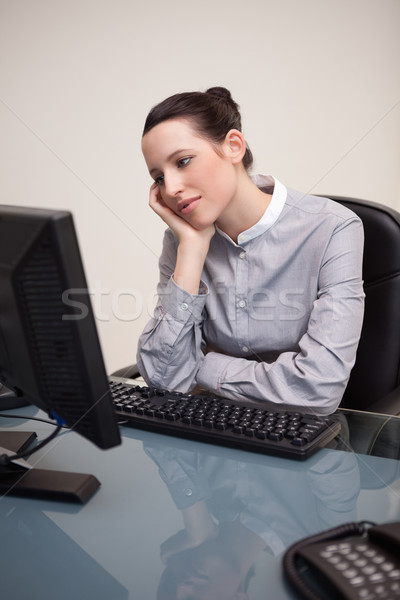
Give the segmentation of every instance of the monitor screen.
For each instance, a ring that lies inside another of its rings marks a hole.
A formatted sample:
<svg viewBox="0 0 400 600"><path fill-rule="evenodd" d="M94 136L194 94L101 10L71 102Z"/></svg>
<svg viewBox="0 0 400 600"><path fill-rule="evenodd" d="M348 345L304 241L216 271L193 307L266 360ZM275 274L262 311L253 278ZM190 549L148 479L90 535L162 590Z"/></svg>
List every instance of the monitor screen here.
<svg viewBox="0 0 400 600"><path fill-rule="evenodd" d="M72 216L70 212L0 205L0 382L20 396L42 409L59 422L64 423L101 448L108 448L120 444L120 435L114 412L102 355Z"/></svg>

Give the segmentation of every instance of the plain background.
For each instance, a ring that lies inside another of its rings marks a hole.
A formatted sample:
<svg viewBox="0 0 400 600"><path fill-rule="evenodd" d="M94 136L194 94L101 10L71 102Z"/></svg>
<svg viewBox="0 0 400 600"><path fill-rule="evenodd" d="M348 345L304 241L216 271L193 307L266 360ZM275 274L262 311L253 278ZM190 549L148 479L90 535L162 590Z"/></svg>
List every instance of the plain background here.
<svg viewBox="0 0 400 600"><path fill-rule="evenodd" d="M150 180L140 149L141 132L149 108L167 96L180 91L204 90L213 85L227 86L241 107L244 133L256 159L254 171L274 175L286 185L304 192L348 195L380 202L400 210L400 0L203 0L196 2L173 0L0 0L0 190L2 203L68 209L73 212L108 372L135 361L137 339L153 308L158 272L157 264L164 226L147 206Z"/></svg>

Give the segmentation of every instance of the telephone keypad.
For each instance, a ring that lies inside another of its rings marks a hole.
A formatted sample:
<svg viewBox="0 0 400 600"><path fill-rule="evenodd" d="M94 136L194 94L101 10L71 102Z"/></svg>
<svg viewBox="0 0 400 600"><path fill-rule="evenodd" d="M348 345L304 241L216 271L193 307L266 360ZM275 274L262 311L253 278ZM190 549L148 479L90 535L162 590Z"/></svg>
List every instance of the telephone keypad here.
<svg viewBox="0 0 400 600"><path fill-rule="evenodd" d="M400 597L400 569L393 562L393 556L383 548L370 542L364 543L359 540L354 539L335 543L318 543L302 548L300 553L308 561L328 576L332 576L332 571L336 572L335 579L338 586L344 594L351 594L347 597L362 600L373 600L382 599L393 600Z"/></svg>

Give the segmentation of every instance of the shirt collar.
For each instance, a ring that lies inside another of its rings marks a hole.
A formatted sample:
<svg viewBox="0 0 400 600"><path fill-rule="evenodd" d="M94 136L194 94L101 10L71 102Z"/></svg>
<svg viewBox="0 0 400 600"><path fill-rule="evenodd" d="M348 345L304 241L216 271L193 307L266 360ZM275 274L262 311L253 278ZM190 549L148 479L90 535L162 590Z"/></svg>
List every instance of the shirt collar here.
<svg viewBox="0 0 400 600"><path fill-rule="evenodd" d="M243 245L247 243L251 240L266 232L277 220L282 211L286 201L287 193L286 187L277 180L271 176L255 175L251 178L258 188L267 193L272 193L272 197L268 207L262 217L255 225L239 234L237 245ZM217 227L217 231L232 242L231 238L228 236Z"/></svg>

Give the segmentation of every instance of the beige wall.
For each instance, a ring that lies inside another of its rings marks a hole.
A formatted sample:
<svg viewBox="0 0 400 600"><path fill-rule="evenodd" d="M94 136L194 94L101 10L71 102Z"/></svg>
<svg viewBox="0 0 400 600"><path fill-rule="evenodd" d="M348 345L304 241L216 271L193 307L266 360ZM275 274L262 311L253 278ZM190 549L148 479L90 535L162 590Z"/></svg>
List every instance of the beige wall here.
<svg viewBox="0 0 400 600"><path fill-rule="evenodd" d="M157 278L157 262L163 227L147 206L147 192L150 181L140 151L140 136L145 116L152 105L172 93L225 84L242 107L244 131L256 158L256 171L274 174L287 185L304 191L358 196L384 203L400 210L400 0L203 0L199 3L171 0L0 0L0 190L3 203L70 209L74 213L108 371L134 361L137 337L149 316Z"/></svg>

